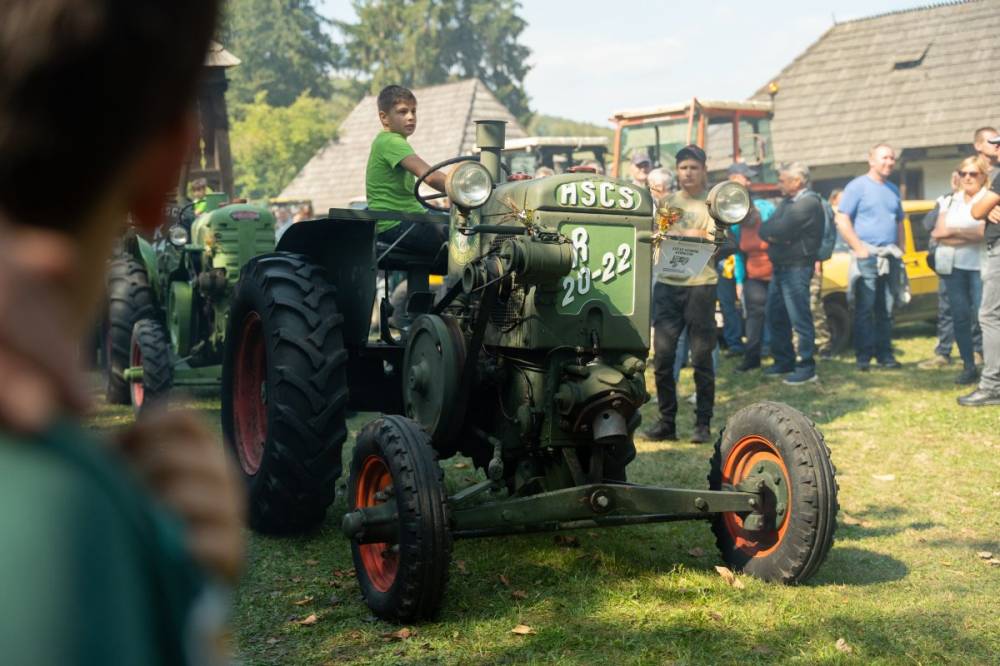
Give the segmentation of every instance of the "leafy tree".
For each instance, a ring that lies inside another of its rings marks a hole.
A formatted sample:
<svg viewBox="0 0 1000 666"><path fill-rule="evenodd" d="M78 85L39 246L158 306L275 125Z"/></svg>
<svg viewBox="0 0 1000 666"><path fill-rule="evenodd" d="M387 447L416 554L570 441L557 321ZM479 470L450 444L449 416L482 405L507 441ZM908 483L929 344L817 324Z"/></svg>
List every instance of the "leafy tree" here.
<svg viewBox="0 0 1000 666"><path fill-rule="evenodd" d="M538 114L533 116L527 128L528 134L538 136L575 136L579 137L598 136L610 138L614 137L614 130L608 127L586 122L581 122L555 116Z"/></svg>
<svg viewBox="0 0 1000 666"><path fill-rule="evenodd" d="M337 46L323 29L326 20L317 13L313 0L228 0L222 40L226 48L243 61L241 65L229 71L231 101L247 104L256 103L258 91L266 91L266 103L276 106L288 106L306 92L316 97L328 98L332 91L329 74L338 56Z"/></svg>
<svg viewBox="0 0 1000 666"><path fill-rule="evenodd" d="M266 102L267 93L261 90L252 103L241 106L238 110L238 118L232 125L232 147L237 190L247 199L262 199L278 195L317 151L335 136L336 118L345 114L346 108L303 93L288 107L273 107Z"/></svg>
<svg viewBox="0 0 1000 666"><path fill-rule="evenodd" d="M358 22L336 22L344 39L342 67L369 79L369 91L374 93L391 82L413 88L473 77L479 77L514 114L524 121L531 117L527 97L523 89L523 80L530 69L526 62L531 50L517 41L527 24L517 13L519 6L518 0L352 0Z"/></svg>

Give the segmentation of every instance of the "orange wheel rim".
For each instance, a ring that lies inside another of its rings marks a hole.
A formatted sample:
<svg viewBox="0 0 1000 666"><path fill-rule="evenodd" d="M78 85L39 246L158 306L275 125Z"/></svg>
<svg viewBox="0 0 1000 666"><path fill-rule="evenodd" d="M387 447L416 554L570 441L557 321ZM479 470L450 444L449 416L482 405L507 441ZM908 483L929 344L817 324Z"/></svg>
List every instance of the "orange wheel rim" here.
<svg viewBox="0 0 1000 666"><path fill-rule="evenodd" d="M780 468L788 495L785 513L772 530L748 531L743 527L743 518L738 514L729 511L723 514L724 523L733 540L734 547L752 557L760 557L767 556L779 546L785 537L793 508L793 495L787 468L776 446L769 440L759 435L749 435L739 440L729 452L722 470L722 484L734 487L749 476L755 466L761 463L770 463ZM772 504L770 511L775 511Z"/></svg>
<svg viewBox="0 0 1000 666"><path fill-rule="evenodd" d="M130 380L130 386L132 402L133 406L137 408L141 407L144 401L144 386L143 381ZM143 358L140 346L136 340L132 344L130 358L131 366L135 368L141 368L143 364Z"/></svg>
<svg viewBox="0 0 1000 666"><path fill-rule="evenodd" d="M399 554L395 544L384 542L358 545L362 565L369 580L377 590L384 593L390 589L395 581L399 566ZM365 459L359 474L355 494L355 507L359 509L367 508L382 503L374 495L392 485L391 473L380 456L372 455Z"/></svg>

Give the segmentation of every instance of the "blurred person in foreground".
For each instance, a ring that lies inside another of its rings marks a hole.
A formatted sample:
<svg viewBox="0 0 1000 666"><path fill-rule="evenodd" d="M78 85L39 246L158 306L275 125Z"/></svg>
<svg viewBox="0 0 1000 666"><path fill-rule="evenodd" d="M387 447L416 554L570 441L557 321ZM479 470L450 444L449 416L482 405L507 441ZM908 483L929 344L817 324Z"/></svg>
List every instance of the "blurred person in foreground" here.
<svg viewBox="0 0 1000 666"><path fill-rule="evenodd" d="M838 232L851 249L852 259L849 271L849 296L853 296L854 310L853 335L857 370L868 371L873 357L882 368L895 369L902 367L892 352L892 313L902 273L902 251L898 244L898 228L904 217L899 189L889 180L896 162L894 149L886 144L877 144L870 149L868 157L869 172L851 180L845 188L835 218Z"/></svg>
<svg viewBox="0 0 1000 666"><path fill-rule="evenodd" d="M979 314L979 321L983 336L983 351L984 363L977 388L972 393L958 398L958 404L966 406L1000 405L1000 174L993 178L990 189L972 207L971 213L974 219L986 221L984 232L985 255L981 264L982 292ZM990 140L993 145L1000 145L1000 136Z"/></svg>
<svg viewBox="0 0 1000 666"><path fill-rule="evenodd" d="M219 662L226 607L225 586L235 581L242 565L242 507L239 484L217 438L189 413L155 414L105 442L83 429L71 407L54 408L36 379L4 376L4 384L21 383L23 407L34 414L27 422L4 418L0 428L0 535L0 654L10 664L174 664ZM26 290L34 297L31 326L20 335L53 338L56 350L86 337L103 291L105 264L128 215L147 229L161 221L163 204L197 131L192 110L196 86L219 8L212 0L5 0L0 7L0 245L22 251L0 269L4 285L0 319L10 319L10 291ZM14 358L30 345L9 345L9 336L0 338L0 359ZM129 104L107 105L127 88Z"/></svg>
<svg viewBox="0 0 1000 666"><path fill-rule="evenodd" d="M778 177L780 189L784 197L771 218L760 230L760 237L769 244L767 250L772 266L772 275L767 294L766 315L773 365L764 370L764 375L770 377L783 376L786 384L795 385L815 381L815 332L810 304L810 285L824 231L825 216L820 197L809 188L810 178L809 168L799 162L781 166ZM798 350L793 342L793 330L797 334Z"/></svg>
<svg viewBox="0 0 1000 666"><path fill-rule="evenodd" d="M959 189L946 199L947 203L940 210L930 237L937 243L934 252L934 268L945 286L953 333L963 364L963 370L955 381L961 385L977 383L974 334L974 322L978 317L982 291L980 267L985 250L984 235L984 223L972 217L972 206L986 194L987 172L990 164L979 155L965 158L958 167Z"/></svg>

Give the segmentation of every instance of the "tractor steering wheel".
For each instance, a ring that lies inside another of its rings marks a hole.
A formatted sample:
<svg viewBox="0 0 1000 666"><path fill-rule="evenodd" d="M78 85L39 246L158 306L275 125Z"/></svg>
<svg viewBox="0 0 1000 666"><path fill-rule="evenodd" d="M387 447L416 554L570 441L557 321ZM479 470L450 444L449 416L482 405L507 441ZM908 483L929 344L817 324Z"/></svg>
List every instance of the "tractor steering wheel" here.
<svg viewBox="0 0 1000 666"><path fill-rule="evenodd" d="M428 176L433 173L446 166L465 161L479 161L479 155L472 155L470 156L460 156L451 158L432 165L424 175L417 178L414 185L413 194L417 201L427 209L435 212L443 210L435 207L429 203L430 200L445 197L447 194L439 192L426 196L421 195L420 188ZM501 161L500 165L509 177L510 173L509 168Z"/></svg>

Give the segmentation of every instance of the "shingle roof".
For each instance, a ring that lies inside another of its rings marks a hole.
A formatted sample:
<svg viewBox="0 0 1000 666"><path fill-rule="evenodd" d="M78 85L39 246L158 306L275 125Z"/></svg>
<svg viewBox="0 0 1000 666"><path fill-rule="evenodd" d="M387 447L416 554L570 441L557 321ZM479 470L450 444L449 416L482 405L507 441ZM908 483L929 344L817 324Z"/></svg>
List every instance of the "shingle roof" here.
<svg viewBox="0 0 1000 666"><path fill-rule="evenodd" d="M933 5L836 24L774 78L780 89L774 97L773 141L777 160L798 160L814 166L865 161L869 146L884 141L898 149L970 144L975 128L1000 122L1000 91L993 69L1000 60L1000 0L987 0ZM766 85L754 95L756 99L768 98Z"/></svg>
<svg viewBox="0 0 1000 666"><path fill-rule="evenodd" d="M477 78L413 90L418 102L418 130L408 139L418 155L430 164L455 156L472 153L475 145L475 120L498 119L507 120L506 134L509 139L523 137L527 134L513 116ZM352 201L365 200L365 170L372 140L381 129L378 117L375 96L369 95L360 102L341 124L338 138L330 142L312 158L281 194L281 198L312 199L315 210L322 211L332 207L347 207Z"/></svg>

